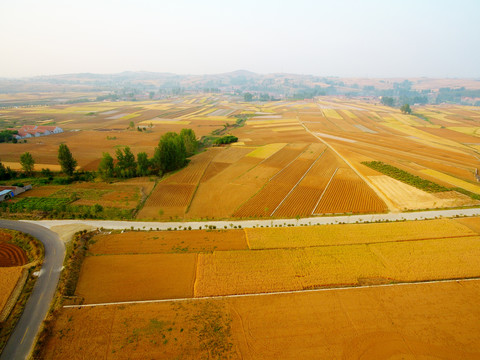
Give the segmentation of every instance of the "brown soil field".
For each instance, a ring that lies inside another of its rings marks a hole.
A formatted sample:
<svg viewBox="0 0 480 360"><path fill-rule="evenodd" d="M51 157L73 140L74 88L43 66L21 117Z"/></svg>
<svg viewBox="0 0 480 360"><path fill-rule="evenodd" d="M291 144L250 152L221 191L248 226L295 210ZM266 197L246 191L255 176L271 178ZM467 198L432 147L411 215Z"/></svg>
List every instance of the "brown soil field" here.
<svg viewBox="0 0 480 360"><path fill-rule="evenodd" d="M480 340L479 309L477 300L480 296L480 280L446 283L422 284L325 291L223 299L109 306L103 307L62 309L41 358L48 359L66 359L102 358L109 359L184 358L195 359L218 358L243 359L324 359L363 359L367 360L386 359L476 359L480 357L478 346Z"/></svg>
<svg viewBox="0 0 480 360"><path fill-rule="evenodd" d="M314 211L315 214L338 213L365 213L384 212L388 209L386 205L367 184L366 184L349 168L340 168L334 176Z"/></svg>
<svg viewBox="0 0 480 360"><path fill-rule="evenodd" d="M195 278L196 254L150 254L146 255L111 255L86 257L83 264L75 294L84 298L85 303L93 303L116 302L134 300L141 300L180 298L193 296L193 286Z"/></svg>
<svg viewBox="0 0 480 360"><path fill-rule="evenodd" d="M139 232L133 231L129 232L97 235L93 239L94 244L89 247L89 253L96 255L140 254L170 253L199 252L208 252L224 250L242 250L247 248L245 233L243 230L234 230L201 230L179 231L159 231Z"/></svg>
<svg viewBox="0 0 480 360"><path fill-rule="evenodd" d="M345 245L304 248L233 251L224 251L198 255L198 262L194 293L196 297L288 291L327 287L354 286L376 283L405 282L474 277L480 276L480 238L475 236L443 239L419 240L412 241Z"/></svg>
<svg viewBox="0 0 480 360"><path fill-rule="evenodd" d="M0 313L1 313L17 283L21 276L23 268L20 266L15 267L0 267Z"/></svg>
<svg viewBox="0 0 480 360"><path fill-rule="evenodd" d="M12 267L21 266L27 263L28 261L27 255L25 251L16 245L0 241L0 267Z"/></svg>

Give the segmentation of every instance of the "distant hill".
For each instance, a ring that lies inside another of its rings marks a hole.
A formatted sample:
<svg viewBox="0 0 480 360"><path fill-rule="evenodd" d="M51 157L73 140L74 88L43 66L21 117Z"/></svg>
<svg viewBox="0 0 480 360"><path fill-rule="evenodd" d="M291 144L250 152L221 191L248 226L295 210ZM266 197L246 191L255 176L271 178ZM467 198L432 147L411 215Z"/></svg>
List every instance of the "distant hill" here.
<svg viewBox="0 0 480 360"><path fill-rule="evenodd" d="M420 103L435 102L447 102L473 104L480 103L480 79L382 78L341 78L337 77L279 73L259 74L244 69L220 74L192 75L139 71L129 71L113 74L100 74L86 73L53 75L11 79L0 78L0 94L31 93L90 93L115 94L115 98L141 98L148 94L172 94L176 95L187 92L219 92L240 95L246 92L257 94L264 94L263 99L279 99L288 98L299 99L325 95L337 95L353 97L394 97L400 102Z"/></svg>

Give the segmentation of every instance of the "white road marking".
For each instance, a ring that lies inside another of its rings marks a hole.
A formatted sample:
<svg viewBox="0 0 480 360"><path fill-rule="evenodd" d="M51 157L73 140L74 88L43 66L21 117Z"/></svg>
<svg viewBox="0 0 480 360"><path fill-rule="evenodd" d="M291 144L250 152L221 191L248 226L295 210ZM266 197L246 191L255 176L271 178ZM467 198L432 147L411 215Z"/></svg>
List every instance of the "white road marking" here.
<svg viewBox="0 0 480 360"><path fill-rule="evenodd" d="M475 277L471 278L452 279L440 280L421 281L413 282L408 282L384 284L356 286L323 288L304 290L283 291L264 293L238 294L231 295L211 296L203 297L181 298L168 299L150 300L115 302L78 305L66 305L62 308L76 308L91 307L104 306L119 305L138 304L153 303L176 302L222 299L233 298L276 295L304 293L321 292L329 291L362 289L371 288L392 287L397 286L418 285L442 283L450 283L472 281L479 281L480 277Z"/></svg>

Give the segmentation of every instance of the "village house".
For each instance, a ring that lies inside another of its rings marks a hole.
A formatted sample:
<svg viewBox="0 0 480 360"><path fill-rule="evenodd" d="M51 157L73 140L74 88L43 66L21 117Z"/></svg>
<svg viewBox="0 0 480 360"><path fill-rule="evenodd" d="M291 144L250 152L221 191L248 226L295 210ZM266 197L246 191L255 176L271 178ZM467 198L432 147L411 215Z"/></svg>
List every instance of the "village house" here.
<svg viewBox="0 0 480 360"><path fill-rule="evenodd" d="M17 140L29 138L34 137L44 136L53 134L62 133L63 129L57 126L45 126L29 125L25 125L21 127L23 128L18 129L18 134L14 135ZM17 130L15 129L8 129L11 130Z"/></svg>

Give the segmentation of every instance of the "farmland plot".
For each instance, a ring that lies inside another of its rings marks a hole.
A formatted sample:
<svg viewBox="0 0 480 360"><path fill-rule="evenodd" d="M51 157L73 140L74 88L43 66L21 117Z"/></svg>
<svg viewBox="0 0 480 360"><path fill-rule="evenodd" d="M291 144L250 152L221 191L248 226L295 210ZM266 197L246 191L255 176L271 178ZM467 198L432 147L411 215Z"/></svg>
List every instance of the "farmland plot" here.
<svg viewBox="0 0 480 360"><path fill-rule="evenodd" d="M292 189L302 178L324 151L324 147L319 144L312 144L309 150L307 150L295 160L289 164L273 177L270 180L261 191L234 212L233 216L240 217L271 216L275 210Z"/></svg>
<svg viewBox="0 0 480 360"><path fill-rule="evenodd" d="M336 213L344 213L348 212L355 213L382 212L387 210L385 203L380 199L370 187L366 184L350 169L344 168L340 168L333 178L331 182L320 200L314 211L315 214Z"/></svg>
<svg viewBox="0 0 480 360"><path fill-rule="evenodd" d="M405 282L472 277L480 276L480 244L478 236L453 238L364 244L286 249L272 249L253 251L224 251L211 254L199 254L196 280L194 293L196 297L223 295L288 291L327 287L353 286L380 283L388 283L392 281Z"/></svg>
<svg viewBox="0 0 480 360"><path fill-rule="evenodd" d="M120 301L191 297L193 293L193 284L195 276L196 254L147 254L143 255L118 255L90 256L85 259L82 267L76 291L76 295L83 297L86 303L116 302Z"/></svg>
<svg viewBox="0 0 480 360"><path fill-rule="evenodd" d="M192 158L191 162L187 167L168 177L156 186L137 217L142 218L153 219L183 216L202 177L210 163L220 149L211 149Z"/></svg>

